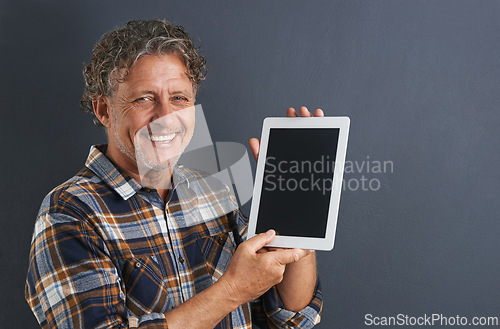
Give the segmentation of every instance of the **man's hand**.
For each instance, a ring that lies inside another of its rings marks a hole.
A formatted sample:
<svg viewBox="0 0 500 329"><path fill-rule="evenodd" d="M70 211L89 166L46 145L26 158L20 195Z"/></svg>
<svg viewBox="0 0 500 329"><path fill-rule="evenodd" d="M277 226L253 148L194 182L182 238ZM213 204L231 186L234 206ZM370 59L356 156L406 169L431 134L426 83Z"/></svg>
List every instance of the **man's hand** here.
<svg viewBox="0 0 500 329"><path fill-rule="evenodd" d="M251 138L249 141L249 145L256 161L258 160L258 156L260 147L260 141L256 138ZM300 107L299 112L301 117L311 117L313 116L309 110L306 107L302 106L304 107ZM295 109L290 107L287 111L287 117L299 117ZM324 117L324 113L321 109L317 109L314 113L314 117Z"/></svg>
<svg viewBox="0 0 500 329"><path fill-rule="evenodd" d="M310 254L310 251L301 249L279 249L263 252L262 248L274 239L275 235L275 230L269 230L268 232L257 235L239 245L228 266L223 276L219 279L219 283L223 283L227 290L227 297L232 299L235 307L258 298L273 286L279 283L283 280L283 275L287 264L293 263Z"/></svg>

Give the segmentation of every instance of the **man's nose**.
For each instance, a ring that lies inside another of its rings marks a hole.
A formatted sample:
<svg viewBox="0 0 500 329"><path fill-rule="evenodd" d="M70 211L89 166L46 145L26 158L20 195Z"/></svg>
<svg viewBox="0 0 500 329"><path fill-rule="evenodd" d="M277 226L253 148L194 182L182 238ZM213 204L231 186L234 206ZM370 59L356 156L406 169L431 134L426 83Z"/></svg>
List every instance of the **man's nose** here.
<svg viewBox="0 0 500 329"><path fill-rule="evenodd" d="M173 105L169 104L157 104L154 115L151 119L150 124L151 128L155 127L155 129L162 129L166 127L176 126L178 122L178 116L176 112L177 110Z"/></svg>
<svg viewBox="0 0 500 329"><path fill-rule="evenodd" d="M162 102L156 105L155 114L154 119L157 119L166 116L170 115L175 112L175 107L167 102Z"/></svg>

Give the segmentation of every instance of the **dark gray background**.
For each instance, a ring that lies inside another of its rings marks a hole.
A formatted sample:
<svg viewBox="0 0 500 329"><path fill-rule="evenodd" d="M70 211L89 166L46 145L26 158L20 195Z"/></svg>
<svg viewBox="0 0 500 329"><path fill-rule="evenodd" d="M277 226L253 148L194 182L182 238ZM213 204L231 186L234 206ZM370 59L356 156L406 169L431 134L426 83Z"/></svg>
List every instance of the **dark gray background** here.
<svg viewBox="0 0 500 329"><path fill-rule="evenodd" d="M82 64L88 60L91 48L104 32L135 18L161 17L185 26L194 39L202 39L202 50L208 59L209 75L197 98L205 112L213 140L246 142L249 137L259 136L263 117L283 115L288 106L322 107L328 115L348 115L352 121L347 157L351 161L376 160L394 161L394 173L364 175L381 181L379 191L346 191L342 194L335 249L318 255L325 300L321 328L362 328L366 312L383 317L400 313L416 316L440 312L446 316L500 316L500 258L499 184L500 92L500 1L476 1L227 1L209 5L207 1L4 1L0 2L0 43L2 175L2 228L0 232L0 326L8 328L34 328L36 323L22 295L34 218L44 194L82 168L90 145L106 141L101 129L93 126L89 116L79 112L78 103L83 85L81 74ZM361 172L347 177L361 179Z"/></svg>

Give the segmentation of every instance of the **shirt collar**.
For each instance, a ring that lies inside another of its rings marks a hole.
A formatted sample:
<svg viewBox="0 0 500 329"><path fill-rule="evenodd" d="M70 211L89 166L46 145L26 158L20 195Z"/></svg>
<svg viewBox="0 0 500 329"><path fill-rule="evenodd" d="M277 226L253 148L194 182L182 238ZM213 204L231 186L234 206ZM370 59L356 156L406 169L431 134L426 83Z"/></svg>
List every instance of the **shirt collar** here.
<svg viewBox="0 0 500 329"><path fill-rule="evenodd" d="M86 161L85 166L91 170L108 185L118 193L124 200L128 200L132 196L137 193L140 189L144 187L141 183L118 168L104 155L107 145L103 144L101 145L92 145L90 149L88 157ZM187 186L189 189L189 181L181 165L173 168L173 175L174 187L175 187L187 180Z"/></svg>
<svg viewBox="0 0 500 329"><path fill-rule="evenodd" d="M187 171L188 170L184 169L183 165L177 165L175 166L174 166L172 175L173 177L173 181L174 189L181 184L185 182L186 182L187 186L188 189L190 185L190 182L187 176Z"/></svg>
<svg viewBox="0 0 500 329"><path fill-rule="evenodd" d="M90 150L85 166L91 170L108 185L113 189L125 200L129 199L133 195L142 188L142 184L118 168L105 156L104 152L106 151L107 145L93 145Z"/></svg>

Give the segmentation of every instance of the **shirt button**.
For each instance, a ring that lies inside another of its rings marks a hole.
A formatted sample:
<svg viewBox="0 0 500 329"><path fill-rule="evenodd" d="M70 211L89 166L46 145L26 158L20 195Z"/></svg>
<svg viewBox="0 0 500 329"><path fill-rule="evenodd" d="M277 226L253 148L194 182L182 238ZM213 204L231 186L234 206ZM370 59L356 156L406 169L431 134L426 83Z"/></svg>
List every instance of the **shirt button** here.
<svg viewBox="0 0 500 329"><path fill-rule="evenodd" d="M218 243L222 245L224 241L222 237L219 237L218 239Z"/></svg>
<svg viewBox="0 0 500 329"><path fill-rule="evenodd" d="M179 262L182 263L184 262L184 258L183 257L179 257Z"/></svg>
<svg viewBox="0 0 500 329"><path fill-rule="evenodd" d="M138 260L135 264L136 269L137 268L141 268L142 265L141 264Z"/></svg>

